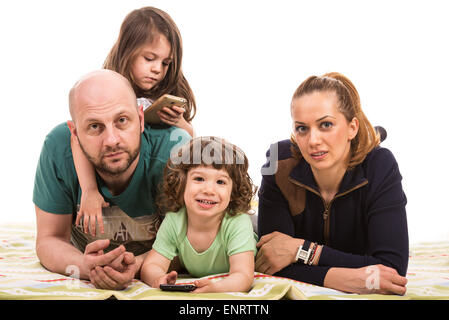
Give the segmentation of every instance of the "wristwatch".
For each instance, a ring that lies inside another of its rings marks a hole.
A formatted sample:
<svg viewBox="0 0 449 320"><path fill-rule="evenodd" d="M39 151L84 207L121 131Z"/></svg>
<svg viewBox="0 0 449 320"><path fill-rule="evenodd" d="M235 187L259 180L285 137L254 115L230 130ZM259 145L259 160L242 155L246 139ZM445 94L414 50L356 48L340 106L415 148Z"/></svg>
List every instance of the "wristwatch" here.
<svg viewBox="0 0 449 320"><path fill-rule="evenodd" d="M304 264L306 264L310 255L311 251L310 246L311 242L307 240L305 240L303 244L298 249L296 256L296 261L297 263L300 259Z"/></svg>

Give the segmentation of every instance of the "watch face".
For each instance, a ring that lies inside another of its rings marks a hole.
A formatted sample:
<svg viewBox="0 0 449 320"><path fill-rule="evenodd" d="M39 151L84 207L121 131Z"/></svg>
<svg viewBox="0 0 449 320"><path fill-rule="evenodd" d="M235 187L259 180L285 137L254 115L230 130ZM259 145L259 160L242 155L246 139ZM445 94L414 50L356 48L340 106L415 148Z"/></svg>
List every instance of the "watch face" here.
<svg viewBox="0 0 449 320"><path fill-rule="evenodd" d="M308 254L308 251L301 250L300 254L299 255L299 259L304 260L305 260Z"/></svg>

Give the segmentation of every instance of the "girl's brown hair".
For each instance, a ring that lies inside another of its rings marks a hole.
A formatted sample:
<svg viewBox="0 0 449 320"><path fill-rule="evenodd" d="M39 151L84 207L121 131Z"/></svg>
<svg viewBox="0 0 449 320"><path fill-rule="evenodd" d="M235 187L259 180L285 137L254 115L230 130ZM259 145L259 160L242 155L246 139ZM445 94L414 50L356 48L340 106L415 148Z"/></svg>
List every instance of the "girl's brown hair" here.
<svg viewBox="0 0 449 320"><path fill-rule="evenodd" d="M163 180L160 192L157 201L159 213L163 214L170 211L175 212L181 209L184 205L184 193L188 171L193 168L200 166L210 166L218 170L224 169L229 175L233 182L229 205L227 211L231 216L240 213L248 213L251 209L251 201L255 194L256 190L248 173L249 162L246 156L242 150L236 146L220 138L214 137L198 137L191 140L171 155L164 170Z"/></svg>
<svg viewBox="0 0 449 320"><path fill-rule="evenodd" d="M181 97L187 99L188 103L185 107L184 117L187 121L191 121L195 115L196 111L196 105L193 93L182 71L181 65L182 61L182 39L179 31L176 25L170 16L162 10L152 7L144 7L130 12L125 18L121 26L118 38L108 55L104 63L103 68L113 70L121 74L127 78L132 85L137 97L146 97L154 100L164 94L169 94ZM156 34L161 34L166 37L171 45L172 61L169 66L167 73L163 80L156 86L149 91L144 91L134 84L130 71L131 64L135 58L137 50L141 48L144 44L152 42Z"/></svg>
<svg viewBox="0 0 449 320"><path fill-rule="evenodd" d="M368 153L380 143L380 137L367 118L362 110L359 95L354 85L348 78L341 74L336 72L327 73L320 77L316 76L312 76L306 79L296 90L292 99L292 106L294 100L304 95L316 92L334 92L338 100L338 109L344 115L349 123L354 117L358 119L359 123L359 127L358 132L355 138L351 140L351 155L348 167L351 168L362 162ZM292 135L291 140L293 144L293 155L298 158L302 157L299 148L296 143L294 136Z"/></svg>

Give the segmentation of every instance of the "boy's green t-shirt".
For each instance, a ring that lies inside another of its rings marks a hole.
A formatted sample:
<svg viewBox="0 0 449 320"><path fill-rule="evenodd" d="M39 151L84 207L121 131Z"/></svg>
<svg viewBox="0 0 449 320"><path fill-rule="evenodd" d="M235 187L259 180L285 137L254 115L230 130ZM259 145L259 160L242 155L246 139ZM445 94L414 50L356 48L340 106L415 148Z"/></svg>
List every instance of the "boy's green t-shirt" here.
<svg viewBox="0 0 449 320"><path fill-rule="evenodd" d="M117 206L125 212L129 217L139 217L145 215L152 215L155 211L155 205L154 200L163 175L163 171L173 146L179 146L191 139L188 133L183 130L173 127L165 129L153 129L149 126L145 125L144 131L141 135L141 143L139 161L131 181L125 191L113 197L97 174L97 181L100 193L111 206ZM61 214L76 214L81 196L81 191L73 161L70 140L71 134L66 122L54 128L47 136L44 142L37 167L35 178L33 194L33 201L40 209L50 213Z"/></svg>
<svg viewBox="0 0 449 320"><path fill-rule="evenodd" d="M257 236L254 232L251 220L248 214L238 214L234 216L226 214L223 219L218 233L215 239L209 248L203 252L199 253L192 247L187 237L187 215L184 207L180 211L167 213L160 227L153 245L153 249L171 261L175 256L179 256L180 261L190 274L195 277L201 277L214 274L226 273L230 270L229 257L235 254L248 251L254 251L255 256L257 252L256 246L257 240Z"/></svg>

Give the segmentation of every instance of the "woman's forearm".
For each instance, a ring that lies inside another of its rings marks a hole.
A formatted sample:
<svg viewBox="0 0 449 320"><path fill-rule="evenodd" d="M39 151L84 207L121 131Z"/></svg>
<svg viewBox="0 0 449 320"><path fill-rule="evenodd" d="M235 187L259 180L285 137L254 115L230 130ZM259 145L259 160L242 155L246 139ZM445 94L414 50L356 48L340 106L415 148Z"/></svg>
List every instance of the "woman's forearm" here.
<svg viewBox="0 0 449 320"><path fill-rule="evenodd" d="M393 294L404 295L406 292L407 279L399 275L395 269L381 265L373 265L361 268L330 268L327 273L324 280L324 286L328 288L339 290L344 292L360 294Z"/></svg>

